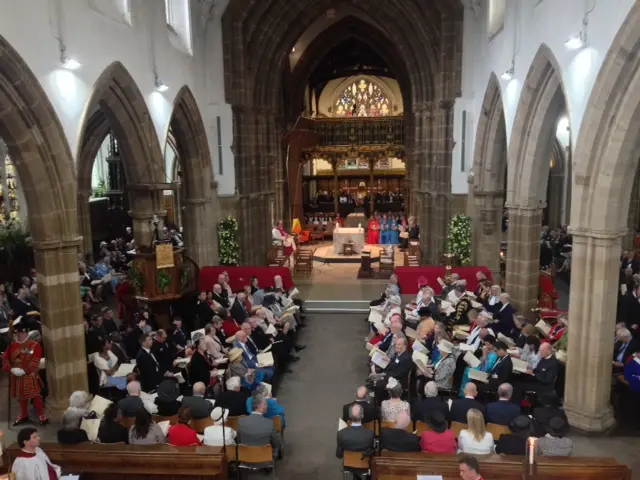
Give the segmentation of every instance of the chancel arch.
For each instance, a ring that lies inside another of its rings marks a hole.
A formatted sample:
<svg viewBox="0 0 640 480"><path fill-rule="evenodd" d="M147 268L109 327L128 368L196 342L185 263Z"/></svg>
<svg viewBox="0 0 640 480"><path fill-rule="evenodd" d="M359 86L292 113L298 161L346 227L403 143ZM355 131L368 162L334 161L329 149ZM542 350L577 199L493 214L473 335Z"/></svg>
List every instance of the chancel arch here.
<svg viewBox="0 0 640 480"><path fill-rule="evenodd" d="M500 249L502 238L502 222L505 194L505 185L507 169L507 149L505 119L499 80L493 72L489 80L482 107L481 115L478 125L474 155L471 195L470 210L473 223L472 262L478 265L486 265L490 270L494 278L498 278L500 271Z"/></svg>
<svg viewBox="0 0 640 480"><path fill-rule="evenodd" d="M323 58L321 46L304 35L318 19L336 16L359 26L351 31L356 38L366 31L365 38L380 44L379 52L396 65L403 98L406 126L407 169L411 172L413 197L408 202L411 213L419 216L422 223L430 226L430 235L423 237L425 259L433 263L443 251L450 208L453 104L460 91L461 36L460 31L463 10L460 2L400 2L368 3L350 0L324 2L305 0L290 4L284 9L278 4L240 0L229 5L222 18L225 56L225 94L234 111L234 141L241 249L244 262L263 264L266 259L266 249L270 245L268 220L270 204L275 203L276 218L285 216L285 182L285 152L279 141L304 109L307 80L316 63ZM333 42L324 32L342 29L328 22L324 27L315 25L315 38ZM292 72L289 54L303 36L306 43ZM346 31L342 31L342 40L349 38ZM397 55L384 55L392 49ZM422 201L418 203L415 196L422 196ZM351 12L346 17L343 10ZM424 208L412 208L419 204Z"/></svg>
<svg viewBox="0 0 640 480"><path fill-rule="evenodd" d="M611 339L618 295L620 259L623 238L627 232L628 213L640 148L640 29L640 4L635 3L620 28L611 46L595 81L576 142L572 192L570 232L573 236L569 323L580 327L569 329L567 373L567 383L565 391L565 410L572 425L586 431L605 431L615 423L610 403L612 344Z"/></svg>
<svg viewBox="0 0 640 480"><path fill-rule="evenodd" d="M75 390L87 390L86 360L77 268L77 257L81 239L78 233L75 174L72 154L61 124L38 79L12 46L0 35L0 136L5 142L19 175L28 207L28 222L32 238L43 324L42 329L47 362L46 370L49 392L47 399L49 414L57 419L68 406L69 395Z"/></svg>
<svg viewBox="0 0 640 480"><path fill-rule="evenodd" d="M81 131L78 156L78 206L80 222L84 239L84 255L92 254L94 247L91 237L91 223L88 201L91 194L92 172L96 156L106 136L112 131L115 148L110 152L119 158L113 164L114 172L110 172L110 177L122 177L115 169L124 171L122 185L115 185L121 192L122 204L131 206L129 214L132 220L134 237L138 246L150 247L152 234L151 222L155 214L162 219L165 215L163 193L166 181L163 157L153 123L142 94L130 74L120 62L114 62L106 68L95 83L93 92L85 108L85 119Z"/></svg>
<svg viewBox="0 0 640 480"><path fill-rule="evenodd" d="M170 129L165 149L173 149L177 154L174 172L180 172L180 192L174 192L174 199L179 198L179 202L174 202L174 206L179 204L181 209L179 214L184 230L185 247L189 256L200 266L215 265L218 261L216 234L217 217L219 210L217 203L217 187L213 177L211 159L204 124L194 96L189 87L183 86L176 97L169 127Z"/></svg>
<svg viewBox="0 0 640 480"><path fill-rule="evenodd" d="M550 163L552 157L558 120L567 109L566 97L558 64L549 48L543 44L535 56L523 86L517 109L508 149L507 208L509 222L506 276L506 288L512 297L512 302L524 311L529 311L537 304L540 267L540 236L544 209L546 205Z"/></svg>

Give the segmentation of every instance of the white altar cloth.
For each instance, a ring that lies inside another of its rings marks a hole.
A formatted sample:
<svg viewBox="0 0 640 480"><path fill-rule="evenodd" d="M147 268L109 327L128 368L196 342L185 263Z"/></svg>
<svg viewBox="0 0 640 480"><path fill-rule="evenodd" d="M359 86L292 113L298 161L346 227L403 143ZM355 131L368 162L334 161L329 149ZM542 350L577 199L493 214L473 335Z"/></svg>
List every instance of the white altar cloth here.
<svg viewBox="0 0 640 480"><path fill-rule="evenodd" d="M334 255L341 255L343 252L343 244L353 242L354 246L354 251L358 254L360 254L365 244L364 232L364 228L357 228L337 227L333 233L333 251Z"/></svg>

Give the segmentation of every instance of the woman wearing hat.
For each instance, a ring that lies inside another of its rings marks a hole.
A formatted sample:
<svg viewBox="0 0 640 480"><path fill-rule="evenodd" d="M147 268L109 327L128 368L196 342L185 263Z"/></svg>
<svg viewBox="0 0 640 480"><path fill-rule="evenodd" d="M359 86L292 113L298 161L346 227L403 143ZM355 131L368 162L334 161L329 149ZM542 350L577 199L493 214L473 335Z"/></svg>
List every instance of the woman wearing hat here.
<svg viewBox="0 0 640 480"><path fill-rule="evenodd" d="M447 340L440 340L437 346L440 353L440 357L436 362L431 364L426 376L435 382L439 390L443 389L447 390L451 389L452 383L452 378L455 371L456 363L452 354L453 352L453 344Z"/></svg>
<svg viewBox="0 0 640 480"><path fill-rule="evenodd" d="M438 410L432 410L427 417L426 422L430 429L423 432L420 440L420 444L422 452L436 453L455 454L457 449L457 443L454 432L448 428L446 419L443 413Z"/></svg>
<svg viewBox="0 0 640 480"><path fill-rule="evenodd" d="M558 416L550 419L548 426L547 433L544 437L538 438L537 447L540 454L546 456L570 456L572 452L573 444L572 440L565 437L568 429L567 422L562 418Z"/></svg>
<svg viewBox="0 0 640 480"><path fill-rule="evenodd" d="M229 377L239 376L242 380L242 386L246 388L250 391L254 390L256 386L262 382L264 378L264 373L247 367L243 360L243 352L241 348L234 348L229 353L229 358L228 373Z"/></svg>
<svg viewBox="0 0 640 480"><path fill-rule="evenodd" d="M468 366L465 368L459 393L460 398L465 398L464 388L469 381L469 374L472 369L487 373L491 371L498 359L495 347L495 338L488 334L484 339L484 345L482 348L482 356L480 365L472 368Z"/></svg>
<svg viewBox="0 0 640 480"><path fill-rule="evenodd" d="M235 445L236 431L227 425L222 426L226 422L229 415L229 410L219 407L215 407L211 414L211 418L214 422L213 426L206 427L204 430L204 438L203 443L208 446L212 446Z"/></svg>
<svg viewBox="0 0 640 480"><path fill-rule="evenodd" d="M533 434L533 426L530 418L525 415L519 415L509 423L510 434L504 434L496 441L495 452L499 454L518 455L522 456L526 454L527 439Z"/></svg>
<svg viewBox="0 0 640 480"><path fill-rule="evenodd" d="M564 410L562 409L560 400L555 391L538 394L538 402L542 405L533 409L533 420L536 428L537 436L542 436L547 433L550 420L555 417L559 417L563 419L565 423L568 423L568 419Z"/></svg>
<svg viewBox="0 0 640 480"><path fill-rule="evenodd" d="M172 378L166 378L157 386L157 396L154 402L158 409L157 414L161 416L172 416L177 414L181 406L181 402L177 401L177 400L180 395L180 390L176 379Z"/></svg>

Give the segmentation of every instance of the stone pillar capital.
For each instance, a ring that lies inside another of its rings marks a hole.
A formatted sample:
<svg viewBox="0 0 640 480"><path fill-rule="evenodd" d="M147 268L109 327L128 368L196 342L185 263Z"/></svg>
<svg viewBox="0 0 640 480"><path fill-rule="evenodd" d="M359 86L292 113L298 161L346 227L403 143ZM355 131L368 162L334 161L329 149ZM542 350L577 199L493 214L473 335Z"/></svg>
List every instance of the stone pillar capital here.
<svg viewBox="0 0 640 480"><path fill-rule="evenodd" d="M585 243L591 240L597 240L604 244L608 242L613 243L620 241L627 234L627 230L613 231L607 231L588 228L568 226L568 231L572 236L574 242L581 242Z"/></svg>
<svg viewBox="0 0 640 480"><path fill-rule="evenodd" d="M73 248L78 248L82 243L82 236L78 236L74 237L70 237L57 240L42 240L44 241L34 240L32 242L32 246L35 251L42 251L61 250Z"/></svg>
<svg viewBox="0 0 640 480"><path fill-rule="evenodd" d="M510 216L511 215L533 216L540 215L543 211L545 206L523 206L509 203L505 203L505 207L508 211Z"/></svg>

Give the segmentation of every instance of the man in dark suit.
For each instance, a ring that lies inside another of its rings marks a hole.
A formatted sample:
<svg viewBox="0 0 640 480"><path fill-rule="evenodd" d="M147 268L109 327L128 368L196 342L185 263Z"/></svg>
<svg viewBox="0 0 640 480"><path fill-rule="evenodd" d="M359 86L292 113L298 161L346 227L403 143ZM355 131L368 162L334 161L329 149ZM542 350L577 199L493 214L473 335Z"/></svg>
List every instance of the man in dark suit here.
<svg viewBox="0 0 640 480"><path fill-rule="evenodd" d="M226 383L227 389L216 397L216 401L215 405L229 410L229 416L241 416L246 415L246 401L252 395L248 390L241 387L241 381L240 377L235 376L228 379Z"/></svg>
<svg viewBox="0 0 640 480"><path fill-rule="evenodd" d="M191 408L192 414L194 419L202 419L208 417L213 409L213 403L204 398L206 388L203 382L198 382L193 385L193 396L184 396L182 399L182 406L189 407Z"/></svg>
<svg viewBox="0 0 640 480"><path fill-rule="evenodd" d="M618 309L617 321L625 323L628 329L632 332L634 336L638 336L640 334L640 330L638 330L638 325L640 322L640 284L634 283L632 289L628 291L620 300L620 305Z"/></svg>
<svg viewBox="0 0 640 480"><path fill-rule="evenodd" d="M267 410L267 400L259 395L251 399L252 414L250 415L241 417L238 422L237 439L237 443L250 446L255 446L272 445L274 458L278 457L279 453L282 449L282 440L279 433L276 431L273 420L263 417Z"/></svg>
<svg viewBox="0 0 640 480"><path fill-rule="evenodd" d="M103 326L106 333L110 334L118 330L118 327L113 317L113 313L112 309L108 307L103 307L102 312Z"/></svg>
<svg viewBox="0 0 640 480"><path fill-rule="evenodd" d="M382 428L380 434L380 446L381 450L388 450L398 452L416 452L421 451L418 436L406 430L411 422L409 414L403 411L399 413L396 419L396 428Z"/></svg>
<svg viewBox="0 0 640 480"><path fill-rule="evenodd" d="M395 338L395 354L391 359L390 363L387 366L383 372L387 374L387 377L392 377L399 381L402 384L403 388L407 388L408 377L413 365L411 354L408 351L408 343L406 337Z"/></svg>
<svg viewBox="0 0 640 480"><path fill-rule="evenodd" d="M167 343L167 333L162 329L158 329L155 333L151 350L152 353L155 357L160 367L161 372L171 372L173 367L173 357L169 346Z"/></svg>
<svg viewBox="0 0 640 480"><path fill-rule="evenodd" d="M365 386L361 386L357 389L356 396L356 401L343 405L343 413L342 418L346 423L349 419L349 412L351 405L358 404L363 408L363 414L362 423L368 423L377 419L378 416L376 407L367 401L368 390Z"/></svg>
<svg viewBox="0 0 640 480"><path fill-rule="evenodd" d="M488 384L483 384L480 387L481 390L487 389L492 392L495 392L499 386L508 381L513 371L513 366L511 358L509 354L507 345L501 341L495 341L494 344L498 358L498 359L489 372L489 380Z"/></svg>
<svg viewBox="0 0 640 480"><path fill-rule="evenodd" d="M510 298L507 293L502 293L500 296L500 303L501 305L494 316L494 318L498 320L498 325L494 330L498 331L507 336L509 336L515 327L514 316L517 310L509 304Z"/></svg>
<svg viewBox="0 0 640 480"><path fill-rule="evenodd" d="M202 291L204 292L200 292L196 308L196 330L211 322L214 315L214 311L209 305L206 298L206 292Z"/></svg>
<svg viewBox="0 0 640 480"><path fill-rule="evenodd" d="M213 300L219 304L224 308L228 310L230 306L228 298L228 292L222 288L221 284L214 284L213 289L212 296Z"/></svg>
<svg viewBox="0 0 640 480"><path fill-rule="evenodd" d="M465 387L464 390L465 397L463 398L454 400L451 407L450 420L453 421L465 424L467 423L467 412L471 409L476 409L480 411L486 419L486 411L485 406L478 402L475 398L477 394L477 386L472 382L468 382Z"/></svg>
<svg viewBox="0 0 640 480"><path fill-rule="evenodd" d="M538 394L551 392L554 391L555 384L559 371L558 361L553 354L551 345L545 342L540 345L539 352L540 360L535 369L528 367L528 375L521 375L515 387L514 402L519 404L524 397L525 391L532 391Z"/></svg>
<svg viewBox="0 0 640 480"><path fill-rule="evenodd" d="M140 383L136 381L128 382L127 389L128 396L118 401L118 407L123 417L131 418L136 416L137 412L142 409L144 409L144 404L140 396L141 388Z"/></svg>
<svg viewBox="0 0 640 480"><path fill-rule="evenodd" d="M372 454L374 451L374 432L366 429L362 426L363 410L360 404L355 403L350 407L349 418L351 425L339 431L337 437L337 441L336 458L343 458L344 451L348 451L363 452L363 454Z"/></svg>
<svg viewBox="0 0 640 480"><path fill-rule="evenodd" d="M141 347L136 357L136 364L140 374L140 383L143 391L148 393L156 389L158 384L163 380L165 372L162 370L160 365L151 350L153 345L153 341L151 336L147 334L143 334L140 340Z"/></svg>
<svg viewBox="0 0 640 480"><path fill-rule="evenodd" d="M432 381L426 383L424 390L425 399L418 403L413 408L413 419L416 421L426 422L431 411L440 411L448 422L450 413L448 405L444 401L442 397L438 396L438 389L436 383Z"/></svg>
<svg viewBox="0 0 640 480"><path fill-rule="evenodd" d="M122 335L117 331L111 333L110 337L111 345L112 345L111 350L117 357L119 363L130 363L130 359L127 354L126 349L122 342L123 342Z"/></svg>
<svg viewBox="0 0 640 480"><path fill-rule="evenodd" d="M520 415L520 406L510 402L513 394L513 386L507 383L503 383L498 388L498 401L487 404L487 423L491 423L508 426L514 418Z"/></svg>
<svg viewBox="0 0 640 480"><path fill-rule="evenodd" d="M239 292L236 297L230 309L230 314L237 322L241 324L247 319L248 315L247 311L244 305L244 300L247 295L243 292Z"/></svg>

